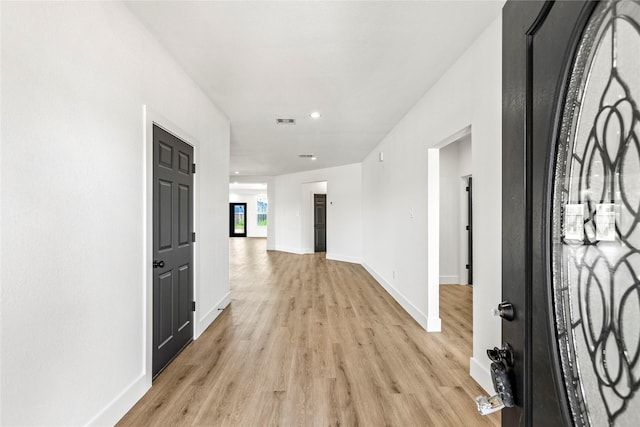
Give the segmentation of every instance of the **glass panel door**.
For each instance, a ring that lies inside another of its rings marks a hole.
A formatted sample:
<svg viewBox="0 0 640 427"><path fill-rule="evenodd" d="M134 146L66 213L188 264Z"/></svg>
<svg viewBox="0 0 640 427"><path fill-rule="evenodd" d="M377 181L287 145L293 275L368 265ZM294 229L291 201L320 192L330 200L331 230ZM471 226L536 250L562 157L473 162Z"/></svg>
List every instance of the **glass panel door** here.
<svg viewBox="0 0 640 427"><path fill-rule="evenodd" d="M245 207L241 205L236 205L234 208L234 231L236 234L244 232L245 222Z"/></svg>
<svg viewBox="0 0 640 427"><path fill-rule="evenodd" d="M245 203L230 203L230 237L246 237L246 232L247 224L246 220L247 204Z"/></svg>
<svg viewBox="0 0 640 427"><path fill-rule="evenodd" d="M640 263L640 110L640 4L635 1L603 1L593 13L582 37L572 70L562 118L560 137L556 154L552 216L552 278L556 330L565 384L575 425L597 425L636 426L640 417Z"/></svg>

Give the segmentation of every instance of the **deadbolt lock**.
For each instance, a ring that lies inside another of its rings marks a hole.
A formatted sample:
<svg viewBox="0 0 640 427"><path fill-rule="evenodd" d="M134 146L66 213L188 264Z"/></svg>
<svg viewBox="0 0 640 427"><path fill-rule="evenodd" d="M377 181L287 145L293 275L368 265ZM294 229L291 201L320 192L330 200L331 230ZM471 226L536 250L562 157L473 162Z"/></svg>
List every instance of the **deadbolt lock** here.
<svg viewBox="0 0 640 427"><path fill-rule="evenodd" d="M498 308L493 310L494 315L500 317L505 320L510 321L514 320L515 316L515 312L514 309L513 304L507 301L503 301L498 304Z"/></svg>

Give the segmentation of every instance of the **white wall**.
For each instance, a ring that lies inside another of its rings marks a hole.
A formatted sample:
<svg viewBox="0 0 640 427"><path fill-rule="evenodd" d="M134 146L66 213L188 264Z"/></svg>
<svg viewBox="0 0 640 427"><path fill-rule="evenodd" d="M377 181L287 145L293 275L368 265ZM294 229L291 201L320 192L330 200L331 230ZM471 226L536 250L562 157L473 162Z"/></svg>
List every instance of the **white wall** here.
<svg viewBox="0 0 640 427"><path fill-rule="evenodd" d="M440 284L462 284L467 283L467 275L465 267L467 255L462 249L467 247L466 242L467 233L464 228L466 224L466 193L463 177L471 174L471 147L470 134L461 139L453 142L440 149L440 261L439 268Z"/></svg>
<svg viewBox="0 0 640 427"><path fill-rule="evenodd" d="M440 149L440 202L439 206L440 212L440 231L439 284L460 284L460 278L458 270L459 262L459 228L461 220L457 181L458 177L459 151L457 142L454 142Z"/></svg>
<svg viewBox="0 0 640 427"><path fill-rule="evenodd" d="M308 209L308 195L311 188L306 184L326 182L327 196L327 258L358 263L362 261L362 210L361 163L284 175L275 177L275 200L273 204L276 219L275 232L275 249L299 254L308 253L308 227L310 214L313 210Z"/></svg>
<svg viewBox="0 0 640 427"><path fill-rule="evenodd" d="M1 257L2 425L113 425L151 385L150 365L149 284L151 274L148 225L150 152L143 134L150 125L143 120L143 105L148 105L146 118L153 118L194 145L198 172L195 177L195 230L198 234L195 256L196 334L201 333L228 300L228 222L214 218L228 218L229 122L120 2L2 3L2 70Z"/></svg>
<svg viewBox="0 0 640 427"><path fill-rule="evenodd" d="M230 193L229 202L240 203L246 203L247 205L246 219L247 223L247 237L254 237L267 238L268 226L259 226L257 223L257 200L258 196L267 196L267 190L231 190ZM269 216L267 212L267 224L269 224Z"/></svg>
<svg viewBox="0 0 640 427"><path fill-rule="evenodd" d="M500 323L489 311L500 301L501 289L501 91L501 19L500 16L417 103L363 162L363 253L365 266L416 320L426 328L439 324L438 306L428 299L427 276L428 241L427 222L427 149L438 146L443 141L471 125L472 131L472 166L474 178L474 211L483 213L474 216L474 251L475 255L473 324L474 336L471 374L486 390L492 390L485 349L500 344ZM377 154L384 151L384 161L380 162Z"/></svg>

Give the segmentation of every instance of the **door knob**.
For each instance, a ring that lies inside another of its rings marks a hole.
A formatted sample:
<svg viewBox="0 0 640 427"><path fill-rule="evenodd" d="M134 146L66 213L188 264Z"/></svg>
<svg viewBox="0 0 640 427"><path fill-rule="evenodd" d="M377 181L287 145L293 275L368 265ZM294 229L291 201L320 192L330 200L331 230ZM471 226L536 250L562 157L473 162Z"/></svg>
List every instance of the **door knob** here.
<svg viewBox="0 0 640 427"><path fill-rule="evenodd" d="M165 265L164 261L154 261L153 264L153 268L163 268Z"/></svg>
<svg viewBox="0 0 640 427"><path fill-rule="evenodd" d="M509 301L503 301L498 304L498 308L493 310L494 315L500 317L505 320L512 321L515 317L514 307Z"/></svg>

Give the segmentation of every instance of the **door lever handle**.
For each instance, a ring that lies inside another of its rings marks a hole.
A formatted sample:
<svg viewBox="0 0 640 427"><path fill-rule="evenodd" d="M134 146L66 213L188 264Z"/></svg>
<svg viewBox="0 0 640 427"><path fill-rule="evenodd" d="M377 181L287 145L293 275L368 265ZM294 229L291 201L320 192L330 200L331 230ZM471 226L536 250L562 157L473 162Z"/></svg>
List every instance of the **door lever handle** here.
<svg viewBox="0 0 640 427"><path fill-rule="evenodd" d="M162 261L153 261L153 268L163 268L165 265L164 261L160 260Z"/></svg>
<svg viewBox="0 0 640 427"><path fill-rule="evenodd" d="M514 365L514 356L512 346L508 343L504 343L501 348L496 347L487 350L487 354L489 358L492 362L499 363L504 362L508 368Z"/></svg>
<svg viewBox="0 0 640 427"><path fill-rule="evenodd" d="M492 362L490 366L490 371L493 384L497 395L487 399L489 400L494 399L504 407L510 407L514 406L515 402L512 385L511 376L509 372L514 363L514 356L512 348L508 343L504 343L501 348L496 347L487 350L487 355ZM483 402L477 399L479 411L484 414L491 412L485 405L483 407Z"/></svg>

